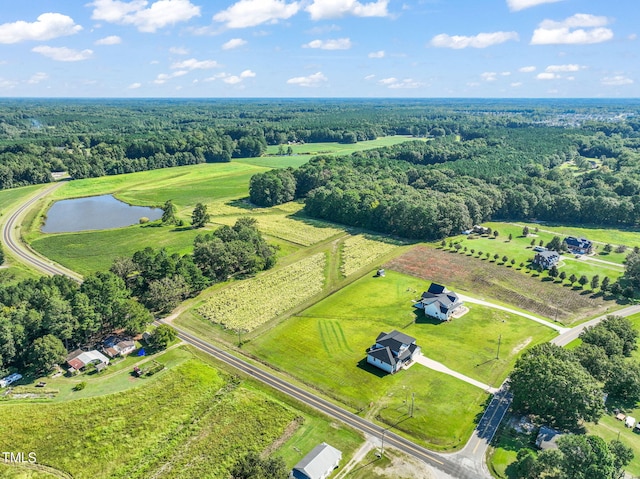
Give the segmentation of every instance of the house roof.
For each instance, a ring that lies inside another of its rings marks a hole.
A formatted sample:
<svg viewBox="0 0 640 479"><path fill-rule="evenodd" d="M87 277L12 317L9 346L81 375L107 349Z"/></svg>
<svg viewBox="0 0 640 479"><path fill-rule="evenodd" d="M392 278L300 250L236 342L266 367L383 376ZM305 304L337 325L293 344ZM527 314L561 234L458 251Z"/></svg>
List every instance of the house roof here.
<svg viewBox="0 0 640 479"><path fill-rule="evenodd" d="M79 350L76 350L67 357L67 364L75 369L80 369L84 367L88 364L96 361L102 363L109 364L109 359L103 354L96 350L89 351L87 352Z"/></svg>
<svg viewBox="0 0 640 479"><path fill-rule="evenodd" d="M409 345L415 343L416 339L410 336L400 332L396 330L394 330L389 333L385 333L383 332L379 334L376 340L379 344L382 340L383 341L391 339L403 344Z"/></svg>
<svg viewBox="0 0 640 479"><path fill-rule="evenodd" d="M552 449L557 449L557 441L561 435L562 435L560 431L544 426L542 426L536 439L536 444L539 448L543 450Z"/></svg>
<svg viewBox="0 0 640 479"><path fill-rule="evenodd" d="M564 242L570 247L582 248L587 249L592 246L592 242L584 237L577 237L569 236L564 239Z"/></svg>
<svg viewBox="0 0 640 479"><path fill-rule="evenodd" d="M367 353L373 358L377 359L383 363L388 364L392 366L396 365L397 361L389 347L383 347L376 349L371 350Z"/></svg>
<svg viewBox="0 0 640 479"><path fill-rule="evenodd" d="M295 475L295 477L305 477L311 479L319 479L325 476L327 472L333 469L337 462L341 460L343 454L339 450L324 442L317 446L300 461L293 469L294 474L299 471L305 475Z"/></svg>
<svg viewBox="0 0 640 479"><path fill-rule="evenodd" d="M454 309L462 304L457 294L448 290L442 286L434 283L432 283L427 291L423 292L421 302L424 306L434 304L437 306L444 315L450 310Z"/></svg>
<svg viewBox="0 0 640 479"><path fill-rule="evenodd" d="M559 258L560 256L558 252L550 250L546 250L548 251L543 251L536 254L536 256L542 257L548 260L551 259L555 258Z"/></svg>
<svg viewBox="0 0 640 479"><path fill-rule="evenodd" d="M448 290L443 286L439 284L435 283L431 283L429 287L427 292L436 295L448 292Z"/></svg>

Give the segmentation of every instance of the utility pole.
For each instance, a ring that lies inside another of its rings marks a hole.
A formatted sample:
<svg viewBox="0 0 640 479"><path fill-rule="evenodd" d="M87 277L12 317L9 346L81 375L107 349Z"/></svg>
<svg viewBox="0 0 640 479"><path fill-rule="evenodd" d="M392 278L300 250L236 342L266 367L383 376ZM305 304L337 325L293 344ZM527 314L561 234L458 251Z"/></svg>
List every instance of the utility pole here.
<svg viewBox="0 0 640 479"><path fill-rule="evenodd" d="M499 355L501 343L501 336L500 334L499 338L497 350L496 359L497 360L499 359Z"/></svg>
<svg viewBox="0 0 640 479"><path fill-rule="evenodd" d="M413 417L414 411L414 406L415 394L416 393L412 392L412 400L410 413L410 417Z"/></svg>

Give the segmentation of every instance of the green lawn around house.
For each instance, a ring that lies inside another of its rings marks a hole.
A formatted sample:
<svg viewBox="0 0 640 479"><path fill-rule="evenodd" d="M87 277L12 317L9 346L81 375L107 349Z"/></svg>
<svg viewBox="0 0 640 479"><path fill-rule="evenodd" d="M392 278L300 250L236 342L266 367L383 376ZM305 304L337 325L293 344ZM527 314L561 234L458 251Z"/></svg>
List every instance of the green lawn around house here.
<svg viewBox="0 0 640 479"><path fill-rule="evenodd" d="M630 465L626 467L626 471L636 477L640 476L640 436L629 428L625 427L624 421L615 420L615 414L611 413L603 416L598 422L598 424L588 423L586 425L587 433L596 435L602 438L607 442L618 439L626 445L632 448L634 455L634 459ZM630 415L640 420L640 403L633 409L624 410L625 414Z"/></svg>

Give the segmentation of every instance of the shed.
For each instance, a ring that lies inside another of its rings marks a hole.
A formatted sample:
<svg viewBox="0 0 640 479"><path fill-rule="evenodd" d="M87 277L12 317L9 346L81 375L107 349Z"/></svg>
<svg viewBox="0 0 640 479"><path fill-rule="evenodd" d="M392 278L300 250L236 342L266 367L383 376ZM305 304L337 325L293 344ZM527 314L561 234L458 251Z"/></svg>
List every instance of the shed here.
<svg viewBox="0 0 640 479"><path fill-rule="evenodd" d="M324 442L317 446L298 463L292 470L290 474L290 478L295 479L324 479L330 475L333 470L337 468L342 456L342 452Z"/></svg>
<svg viewBox="0 0 640 479"><path fill-rule="evenodd" d="M636 420L635 418L631 416L627 416L625 419L625 426L629 428L634 428L634 427L636 424Z"/></svg>

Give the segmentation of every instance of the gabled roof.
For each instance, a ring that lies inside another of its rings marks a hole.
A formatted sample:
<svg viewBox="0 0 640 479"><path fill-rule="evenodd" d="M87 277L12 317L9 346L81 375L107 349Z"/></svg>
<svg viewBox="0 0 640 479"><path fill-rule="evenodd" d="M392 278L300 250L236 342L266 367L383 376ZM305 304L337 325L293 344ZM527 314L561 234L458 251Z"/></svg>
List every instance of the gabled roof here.
<svg viewBox="0 0 640 479"><path fill-rule="evenodd" d="M564 241L567 245L571 247L584 248L588 248L592 246L592 242L589 240L583 237L576 238L576 237L569 236L564 239Z"/></svg>
<svg viewBox="0 0 640 479"><path fill-rule="evenodd" d="M546 250L548 251L543 251L536 254L536 256L542 257L548 260L554 258L559 258L560 256L558 252L551 250Z"/></svg>
<svg viewBox="0 0 640 479"><path fill-rule="evenodd" d="M442 286L432 283L428 291L422 293L421 303L426 306L435 303L438 308L444 313L453 308L455 308L461 303L457 294L448 290ZM443 292L437 293L432 292L438 290L442 287Z"/></svg>
<svg viewBox="0 0 640 479"><path fill-rule="evenodd" d="M427 293L430 293L436 295L448 292L448 290L443 286L436 283L431 283L431 284L428 289Z"/></svg>
<svg viewBox="0 0 640 479"><path fill-rule="evenodd" d="M385 333L383 332L378 335L376 342L380 343L380 342L385 340L392 339L399 342L399 343L409 345L415 343L416 339L410 336L400 332L396 330L394 330L389 333Z"/></svg>
<svg viewBox="0 0 640 479"><path fill-rule="evenodd" d="M294 477L305 477L311 479L319 479L325 476L327 472L333 469L337 462L342 459L342 452L324 442L317 446L308 454L293 468ZM295 474L300 471L303 475Z"/></svg>
<svg viewBox="0 0 640 479"><path fill-rule="evenodd" d="M374 349L369 351L368 354L372 357L378 360L383 363L393 366L396 366L397 361L389 347L384 347L382 348Z"/></svg>

